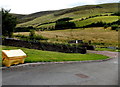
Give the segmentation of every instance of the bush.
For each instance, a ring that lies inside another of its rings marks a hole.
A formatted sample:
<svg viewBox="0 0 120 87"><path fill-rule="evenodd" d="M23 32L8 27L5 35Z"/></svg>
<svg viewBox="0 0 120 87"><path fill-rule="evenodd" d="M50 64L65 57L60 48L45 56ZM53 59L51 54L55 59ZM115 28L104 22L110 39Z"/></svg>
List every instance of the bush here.
<svg viewBox="0 0 120 87"><path fill-rule="evenodd" d="M116 12L111 15L113 15L120 16L120 12Z"/></svg>
<svg viewBox="0 0 120 87"><path fill-rule="evenodd" d="M57 22L55 26L55 29L63 29L74 28L75 26L74 22L68 22L60 21L62 22Z"/></svg>
<svg viewBox="0 0 120 87"><path fill-rule="evenodd" d="M91 23L90 25L83 26L86 27L102 27L109 24L106 23L101 21L99 21L95 23Z"/></svg>
<svg viewBox="0 0 120 87"><path fill-rule="evenodd" d="M38 35L34 35L33 39L34 38L36 40L47 40L47 38L42 37L44 36Z"/></svg>
<svg viewBox="0 0 120 87"><path fill-rule="evenodd" d="M33 34L33 36L31 33L31 36L29 36L18 34L19 35L14 35L14 37L16 37L20 39L21 40L29 41L33 40L31 41L35 40L33 41L43 40L47 40L47 38L42 37L44 36L38 35Z"/></svg>
<svg viewBox="0 0 120 87"><path fill-rule="evenodd" d="M35 31L34 30L30 30L30 34L29 35L30 37L34 37L35 33Z"/></svg>
<svg viewBox="0 0 120 87"><path fill-rule="evenodd" d="M16 27L14 31L15 32L30 32L30 30L35 30L35 28L31 26L27 26L29 27Z"/></svg>
<svg viewBox="0 0 120 87"><path fill-rule="evenodd" d="M68 18L62 18L57 20L56 22L55 29L61 29L74 28L75 27L75 23L74 22L70 22L68 21L74 19L72 18L66 17Z"/></svg>
<svg viewBox="0 0 120 87"><path fill-rule="evenodd" d="M67 18L62 18L57 20L56 22L67 21L72 20L74 18L65 17Z"/></svg>
<svg viewBox="0 0 120 87"><path fill-rule="evenodd" d="M116 25L112 25L111 28L112 30L116 30L117 29L119 25L115 24Z"/></svg>
<svg viewBox="0 0 120 87"><path fill-rule="evenodd" d="M108 28L110 26L106 24L105 26L104 24L104 29Z"/></svg>

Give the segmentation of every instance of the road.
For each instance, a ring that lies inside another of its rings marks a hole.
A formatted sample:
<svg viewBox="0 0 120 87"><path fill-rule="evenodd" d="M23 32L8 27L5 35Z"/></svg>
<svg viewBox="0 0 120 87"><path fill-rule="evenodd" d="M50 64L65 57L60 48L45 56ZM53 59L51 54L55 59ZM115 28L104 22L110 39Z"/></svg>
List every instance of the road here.
<svg viewBox="0 0 120 87"><path fill-rule="evenodd" d="M7 69L2 71L3 74L1 75L3 76L2 80L2 84L5 85L117 85L118 83L118 61L117 52L105 52L108 54L104 54L115 58L112 59L107 61L100 62L84 63L80 63L62 64L48 64L36 66L30 66L13 69ZM103 53L105 53L104 51Z"/></svg>

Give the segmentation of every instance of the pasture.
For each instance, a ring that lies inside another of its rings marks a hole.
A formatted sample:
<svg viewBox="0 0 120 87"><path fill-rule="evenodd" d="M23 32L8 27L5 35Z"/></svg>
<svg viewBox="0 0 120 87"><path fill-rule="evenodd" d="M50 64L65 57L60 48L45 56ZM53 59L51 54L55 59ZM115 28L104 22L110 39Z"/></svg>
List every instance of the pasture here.
<svg viewBox="0 0 120 87"><path fill-rule="evenodd" d="M73 18L73 21L79 20L80 18L84 18L85 16L85 18L90 16L99 15L111 14L118 11L118 3L111 3L107 4L93 5L91 5L79 6L71 8L64 9L53 11L55 12L51 12L48 14L44 15L41 14L44 14L44 12L40 14L42 15L38 14L40 13L33 14L29 14L29 15L24 17L19 20L21 20L24 22L19 24L18 23L17 27L22 27L33 26L35 27L37 25L42 24L40 23L52 22L62 18L68 17ZM30 19L32 20L27 20ZM111 7L112 5L112 9Z"/></svg>
<svg viewBox="0 0 120 87"><path fill-rule="evenodd" d="M47 42L58 43L66 43L70 40L83 40L84 42L88 42L90 40L93 42L91 43L97 46L116 46L117 48L118 44L118 32L113 30L111 30L111 28L104 29L103 27L95 27L93 28L87 28L71 29L62 30L46 31L36 31L35 34L42 35L44 37L48 38ZM20 32L18 33L14 33L14 35L20 34L25 35L29 35L29 32Z"/></svg>

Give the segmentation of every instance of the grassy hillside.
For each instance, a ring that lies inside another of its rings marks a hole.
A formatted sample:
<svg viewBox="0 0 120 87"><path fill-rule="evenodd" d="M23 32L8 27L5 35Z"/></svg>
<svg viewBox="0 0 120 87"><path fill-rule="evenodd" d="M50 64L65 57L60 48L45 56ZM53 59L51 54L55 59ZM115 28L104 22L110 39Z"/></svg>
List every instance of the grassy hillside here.
<svg viewBox="0 0 120 87"><path fill-rule="evenodd" d="M80 27L85 26L96 22L103 21L101 22L111 23L118 20L118 16L102 16L98 17L92 18L86 20L80 21L75 21L76 27Z"/></svg>
<svg viewBox="0 0 120 87"><path fill-rule="evenodd" d="M72 22L74 22L76 26L77 27L81 27L92 24L93 23L100 22L100 21L108 23L110 23L114 22L118 20L118 16L101 16L97 17L91 18L84 20L79 19L75 20L72 20ZM46 24L38 26L34 26L37 28L48 28L55 27L55 23L49 23L51 24Z"/></svg>
<svg viewBox="0 0 120 87"><path fill-rule="evenodd" d="M23 23L29 21L30 21L38 17L39 17L50 14L55 12L57 11L41 11L43 12L38 12L27 15L25 15L20 18L17 16L18 20L19 18L19 23Z"/></svg>
<svg viewBox="0 0 120 87"><path fill-rule="evenodd" d="M64 9L55 11L51 13L52 12L49 12L45 14L41 12L39 14L40 16L39 17L34 14L28 17L32 17L32 16L36 17L35 19L22 23L18 24L17 27L25 27L32 26L37 29L41 29L41 30L45 28L45 30L50 29L50 28L55 27L55 21L61 18L70 17L68 18L73 18L73 19L69 21L74 22L77 28L80 27L84 26L101 21L108 23L111 23L117 21L119 16L111 15L112 14L116 12L118 12L118 3L107 3L109 4L92 5L80 6L72 8ZM58 30L54 30L54 28L52 29L55 31L38 31L35 33L41 35L44 37L48 38L47 42L52 42L52 43L56 42L61 43L66 43L70 40L74 40L78 39L79 40L84 40L85 42L89 42L87 41L91 40L93 44L99 46L97 45L108 46L118 46L118 32L114 31L112 31L110 27L106 29L102 28L103 27L100 27L96 28L82 28L76 29ZM29 32L19 32L20 34L29 35ZM37 12L36 15L38 15L38 14ZM17 34L19 33L14 33ZM43 14L45 15L42 15Z"/></svg>
<svg viewBox="0 0 120 87"><path fill-rule="evenodd" d="M49 22L53 22L57 20L58 19L66 17L70 17L74 19L72 20L79 20L80 18L87 17L95 15L106 14L110 14L118 11L118 3L111 3L109 4L93 5L80 6L72 8L71 8L60 10L55 11L46 13L44 15L44 12L35 13L31 15L26 16L25 18L23 16L23 19L28 19L27 18L29 19L30 17L34 20L32 20L22 23L18 24L17 27L19 27L24 26L22 27L29 26L36 26L43 23Z"/></svg>
<svg viewBox="0 0 120 87"><path fill-rule="evenodd" d="M23 18L23 17L27 15L19 14L11 13L11 14L19 19Z"/></svg>
<svg viewBox="0 0 120 87"><path fill-rule="evenodd" d="M93 41L91 42L97 46L118 46L118 32L114 31L113 31L109 28L105 29L101 27L97 28L86 28L82 29L84 28L74 29L75 30L71 29L62 30L48 31L38 31L35 33L43 36L47 38L48 38L47 42L58 43L67 43L67 41L72 40L77 40L75 39L86 41L84 42L88 42L89 40ZM29 35L29 32L21 32L17 33L13 33L16 35L17 34Z"/></svg>

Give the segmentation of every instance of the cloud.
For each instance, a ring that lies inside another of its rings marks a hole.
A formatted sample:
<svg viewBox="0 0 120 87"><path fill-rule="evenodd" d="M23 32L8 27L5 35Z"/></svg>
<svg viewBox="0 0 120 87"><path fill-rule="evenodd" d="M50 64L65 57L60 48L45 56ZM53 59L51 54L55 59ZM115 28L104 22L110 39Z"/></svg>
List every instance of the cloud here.
<svg viewBox="0 0 120 87"><path fill-rule="evenodd" d="M112 1L114 0L0 0L0 7L3 7L7 9L11 9L11 12L14 13L26 14L40 11L50 10L54 10L68 8L75 6L85 5L92 4L104 3L115 2L115 1L117 2L119 1L117 0Z"/></svg>
<svg viewBox="0 0 120 87"><path fill-rule="evenodd" d="M97 0L97 3L106 3L113 2L114 4L114 2L118 3L120 1L118 0Z"/></svg>

